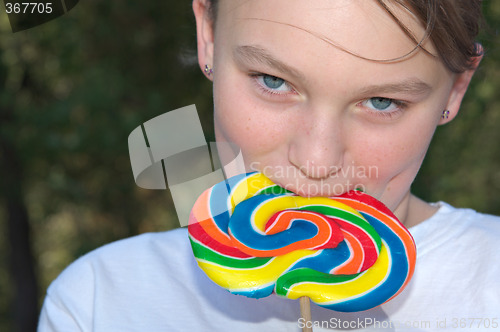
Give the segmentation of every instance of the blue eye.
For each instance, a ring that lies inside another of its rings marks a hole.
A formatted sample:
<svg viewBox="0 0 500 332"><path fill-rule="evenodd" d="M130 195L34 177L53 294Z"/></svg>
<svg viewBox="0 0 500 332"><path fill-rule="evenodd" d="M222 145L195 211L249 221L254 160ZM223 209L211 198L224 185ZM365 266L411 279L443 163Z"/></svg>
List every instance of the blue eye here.
<svg viewBox="0 0 500 332"><path fill-rule="evenodd" d="M281 78L275 76L264 74L255 74L251 76L253 76L259 84L260 87L266 92L274 94L284 94L289 93L295 91L288 83L288 82Z"/></svg>
<svg viewBox="0 0 500 332"><path fill-rule="evenodd" d="M379 97L375 97L368 100L369 103L374 109L382 111L386 111L393 103L393 100L391 99Z"/></svg>
<svg viewBox="0 0 500 332"><path fill-rule="evenodd" d="M380 97L374 97L364 101L362 104L366 107L373 111L376 111L382 113L388 113L393 112L401 108L401 106L404 106L404 102L388 98Z"/></svg>
<svg viewBox="0 0 500 332"><path fill-rule="evenodd" d="M274 76L267 75L263 75L262 78L263 82L266 86L267 87L274 90L277 89L278 89L286 82L282 79Z"/></svg>
<svg viewBox="0 0 500 332"><path fill-rule="evenodd" d="M358 104L363 107L370 113L377 116L383 116L392 117L396 116L406 110L408 106L407 102L395 99L388 98L382 97L372 97L363 101Z"/></svg>

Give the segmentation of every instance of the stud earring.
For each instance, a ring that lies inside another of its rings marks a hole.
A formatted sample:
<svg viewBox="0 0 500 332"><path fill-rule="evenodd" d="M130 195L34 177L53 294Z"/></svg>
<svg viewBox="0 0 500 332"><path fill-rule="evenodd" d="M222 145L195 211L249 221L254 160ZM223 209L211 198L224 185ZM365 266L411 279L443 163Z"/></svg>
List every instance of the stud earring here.
<svg viewBox="0 0 500 332"><path fill-rule="evenodd" d="M441 118L444 119L448 119L449 117L450 111L448 110L444 110L442 113Z"/></svg>
<svg viewBox="0 0 500 332"><path fill-rule="evenodd" d="M474 45L474 52L477 56L481 56L484 55L484 49L482 45L479 43L477 41Z"/></svg>
<svg viewBox="0 0 500 332"><path fill-rule="evenodd" d="M207 64L206 63L204 70L206 74L206 75L210 77L213 73L213 69Z"/></svg>

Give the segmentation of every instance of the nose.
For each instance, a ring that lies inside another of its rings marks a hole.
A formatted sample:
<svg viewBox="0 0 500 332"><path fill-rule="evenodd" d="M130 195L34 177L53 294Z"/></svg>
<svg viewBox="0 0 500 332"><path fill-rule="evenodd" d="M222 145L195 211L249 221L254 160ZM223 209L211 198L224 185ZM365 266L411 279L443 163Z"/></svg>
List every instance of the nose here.
<svg viewBox="0 0 500 332"><path fill-rule="evenodd" d="M299 125L290 142L288 154L289 162L299 169L306 177L314 179L325 179L335 174L341 170L345 147L344 146L341 121L339 117L334 117L331 111L321 115L315 115L311 113Z"/></svg>

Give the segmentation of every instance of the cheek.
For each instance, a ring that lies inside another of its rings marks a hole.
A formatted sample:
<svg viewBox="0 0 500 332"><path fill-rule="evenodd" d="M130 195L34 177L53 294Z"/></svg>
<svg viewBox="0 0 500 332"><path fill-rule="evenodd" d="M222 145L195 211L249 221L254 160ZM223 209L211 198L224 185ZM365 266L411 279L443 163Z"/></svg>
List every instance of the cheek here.
<svg viewBox="0 0 500 332"><path fill-rule="evenodd" d="M293 130L293 126L284 118L285 112L271 112L257 102L255 97L249 92L247 87L243 87L241 82L234 81L224 79L227 83L214 81L214 119L216 132L218 141L227 141L236 144L248 158L253 158L260 155L276 152L285 146L288 138L288 133Z"/></svg>
<svg viewBox="0 0 500 332"><path fill-rule="evenodd" d="M354 162L358 165L363 165L364 169L371 170L368 174L370 178L368 182L370 183L375 193L382 194L383 191L397 187L399 191L404 192L408 190L419 168L426 153L436 127L435 124L428 121L415 122L408 119L405 123L377 133L371 133L367 132L354 143L357 147L361 146L353 156Z"/></svg>

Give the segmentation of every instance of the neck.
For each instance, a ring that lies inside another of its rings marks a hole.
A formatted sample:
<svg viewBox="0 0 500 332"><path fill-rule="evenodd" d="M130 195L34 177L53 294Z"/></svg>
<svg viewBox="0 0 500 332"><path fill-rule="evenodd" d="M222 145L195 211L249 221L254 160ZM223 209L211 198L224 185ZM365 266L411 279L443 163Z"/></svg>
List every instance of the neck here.
<svg viewBox="0 0 500 332"><path fill-rule="evenodd" d="M394 211L394 213L399 220L404 224L406 228L412 227L426 220L432 216L438 209L437 207L433 206L426 202L413 195L408 191L402 200L398 205Z"/></svg>

